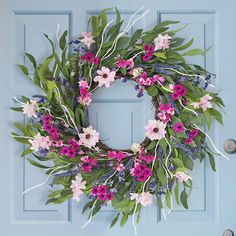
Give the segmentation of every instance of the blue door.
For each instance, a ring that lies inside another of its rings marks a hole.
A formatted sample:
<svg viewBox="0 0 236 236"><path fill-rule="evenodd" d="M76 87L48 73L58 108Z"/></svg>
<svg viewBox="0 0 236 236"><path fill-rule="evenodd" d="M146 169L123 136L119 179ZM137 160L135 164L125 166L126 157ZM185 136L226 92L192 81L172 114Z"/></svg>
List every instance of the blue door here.
<svg viewBox="0 0 236 236"><path fill-rule="evenodd" d="M29 165L20 155L24 147L12 140L9 135L12 128L11 123L16 120L22 121L23 117L10 111L9 107L14 106L13 96L25 95L30 96L34 93L38 93L29 81L24 78L16 68L16 64L25 64L29 66L22 53L30 51L39 61L49 54L50 48L42 33L46 33L55 41L57 29L60 35L67 28L71 39L87 29L87 21L92 14L96 14L102 9L117 6L126 21L138 9L142 6L146 9L150 9L150 13L140 20L131 30L138 28L150 28L153 24L166 20L181 20L180 26L187 25L179 34L187 39L195 38L194 46L205 49L211 46L211 50L203 57L187 59L192 63L197 63L218 75L217 86L222 93L226 106L225 124L223 128L215 124L209 133L221 151L226 139L236 137L235 119L236 107L234 98L236 85L234 66L236 47L235 40L236 34L233 24L236 20L235 10L236 6L235 1L206 0L170 0L161 1L145 0L96 0L77 1L49 0L34 1L24 0L0 0L0 29L1 34L0 47L0 161L0 236L40 236L44 235L61 236L69 235L90 236L96 235L103 236L134 235L131 221L123 228L116 227L109 229L109 224L115 213L109 206L93 218L92 222L84 230L80 229L87 219L81 212L82 204L69 201L61 205L45 205L50 187L46 185L24 195L21 194L27 188L42 182L45 177L43 172ZM217 158L217 172L213 173L210 169L208 162L198 166L193 174L194 184L188 210L175 206L171 214L167 215L167 220L164 219L159 208L155 206L145 208L142 214L142 219L138 226L138 235L143 236L155 235L168 236L211 236L232 235L229 230L236 232L236 170L236 154L231 154L230 162ZM142 99L137 99L132 84L124 85L118 82L108 90L101 89L96 92L94 101L89 112L92 124L100 133L105 143L114 148L127 148L134 142L140 142L144 137L144 124L153 114L150 101L145 95ZM110 19L115 16L111 12Z"/></svg>

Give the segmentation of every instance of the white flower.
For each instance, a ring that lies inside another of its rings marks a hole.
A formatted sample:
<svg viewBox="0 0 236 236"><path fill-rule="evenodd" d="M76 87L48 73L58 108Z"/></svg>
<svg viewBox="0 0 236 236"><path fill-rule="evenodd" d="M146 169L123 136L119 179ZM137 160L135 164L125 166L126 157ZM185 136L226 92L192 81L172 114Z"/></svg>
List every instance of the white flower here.
<svg viewBox="0 0 236 236"><path fill-rule="evenodd" d="M91 32L83 32L82 35L83 39L80 41L83 43L88 47L89 50L91 45L92 44L96 41L94 41L94 38Z"/></svg>
<svg viewBox="0 0 236 236"><path fill-rule="evenodd" d="M213 98L208 94L206 94L206 95L200 98L199 102L194 102L190 104L195 108L193 109L197 109L202 108L204 112L205 111L209 108L213 108L213 103L211 101Z"/></svg>
<svg viewBox="0 0 236 236"><path fill-rule="evenodd" d="M189 180L192 180L192 178L183 172L177 172L175 175L177 179L181 182L185 181L185 182Z"/></svg>
<svg viewBox="0 0 236 236"><path fill-rule="evenodd" d="M140 144L134 143L133 143L131 147L131 149L134 153L135 154L139 152L140 150Z"/></svg>
<svg viewBox="0 0 236 236"><path fill-rule="evenodd" d="M80 133L80 137L79 144L89 148L94 147L99 140L99 133L95 130L93 129L91 125L89 127L85 128L83 128L83 133Z"/></svg>
<svg viewBox="0 0 236 236"><path fill-rule="evenodd" d="M164 35L164 36L160 34L157 35L159 36L154 39L155 48L155 52L157 50L164 49L162 50L168 49L170 45L170 41L171 37L167 34Z"/></svg>
<svg viewBox="0 0 236 236"><path fill-rule="evenodd" d="M166 132L165 127L166 129L166 124L158 120L154 120L156 119L152 120L149 120L147 126L145 126L146 132L147 133L145 133L147 137L151 140L159 140L165 137Z"/></svg>
<svg viewBox="0 0 236 236"><path fill-rule="evenodd" d="M73 193L73 199L74 199L79 202L80 201L80 197L83 193L82 189L83 190L86 189L86 181L84 181L81 175L82 174L79 174L77 175L75 180L72 180L72 183L70 187Z"/></svg>
<svg viewBox="0 0 236 236"><path fill-rule="evenodd" d="M147 192L143 192L139 194L135 193L130 193L130 198L131 200L135 200L137 204L138 203L139 203L144 206L148 206L152 204L153 202L153 197L151 193Z"/></svg>
<svg viewBox="0 0 236 236"><path fill-rule="evenodd" d="M139 77L137 76L141 75L142 71L143 73L143 68L139 67L137 68L136 68L132 70L132 74L134 78Z"/></svg>
<svg viewBox="0 0 236 236"><path fill-rule="evenodd" d="M27 115L30 119L32 116L36 117L36 112L38 109L38 105L37 101L33 100L30 100L30 104L27 100L27 104L26 102L22 107L23 107L23 113Z"/></svg>
<svg viewBox="0 0 236 236"><path fill-rule="evenodd" d="M110 69L106 67L103 66L101 69L102 70L97 70L97 74L98 74L94 79L94 81L99 83L98 86L101 87L104 85L107 87L109 87L111 83L115 81L115 77L116 73L115 71L110 71Z"/></svg>
<svg viewBox="0 0 236 236"><path fill-rule="evenodd" d="M52 143L49 137L50 136L41 136L40 132L39 134L38 132L34 137L34 139L33 140L29 139L28 141L32 144L31 145L30 149L37 152L40 148L49 150L50 147Z"/></svg>

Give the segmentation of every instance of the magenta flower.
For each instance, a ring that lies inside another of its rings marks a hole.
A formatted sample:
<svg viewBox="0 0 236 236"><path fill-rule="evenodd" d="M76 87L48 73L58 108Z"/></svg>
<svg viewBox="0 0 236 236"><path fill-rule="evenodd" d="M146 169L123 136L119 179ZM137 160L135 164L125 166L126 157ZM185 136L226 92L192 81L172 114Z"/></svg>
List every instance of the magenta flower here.
<svg viewBox="0 0 236 236"><path fill-rule="evenodd" d="M191 137L190 137L188 138L184 141L185 146L186 145L188 145L192 143L193 142L193 138Z"/></svg>
<svg viewBox="0 0 236 236"><path fill-rule="evenodd" d="M152 58L152 54L147 53L143 55L142 58L143 61L148 61Z"/></svg>
<svg viewBox="0 0 236 236"><path fill-rule="evenodd" d="M174 92L180 97L186 95L187 91L185 87L181 84L175 84L173 90L174 88Z"/></svg>
<svg viewBox="0 0 236 236"><path fill-rule="evenodd" d="M198 136L199 132L199 130L198 129L194 129L190 132L189 136L190 134L190 137L194 138Z"/></svg>
<svg viewBox="0 0 236 236"><path fill-rule="evenodd" d="M61 150L61 154L62 156L66 156L69 155L70 149L69 147L65 146L63 146Z"/></svg>
<svg viewBox="0 0 236 236"><path fill-rule="evenodd" d="M99 57L97 55L95 58L94 56L92 63L96 65L99 63Z"/></svg>
<svg viewBox="0 0 236 236"><path fill-rule="evenodd" d="M180 123L176 123L173 127L174 131L177 133L183 132L185 129L183 123L179 122Z"/></svg>
<svg viewBox="0 0 236 236"><path fill-rule="evenodd" d="M126 68L127 64L126 60L122 59L118 61L117 66L117 67L122 68Z"/></svg>
<svg viewBox="0 0 236 236"><path fill-rule="evenodd" d="M92 62L94 57L93 53L89 52L85 55L85 60L88 62Z"/></svg>

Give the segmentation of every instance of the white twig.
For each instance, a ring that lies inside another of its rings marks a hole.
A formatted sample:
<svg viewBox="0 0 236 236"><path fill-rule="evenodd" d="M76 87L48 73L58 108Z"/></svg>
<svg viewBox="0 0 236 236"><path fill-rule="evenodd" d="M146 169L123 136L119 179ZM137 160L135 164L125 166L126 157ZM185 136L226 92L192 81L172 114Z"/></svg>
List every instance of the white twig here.
<svg viewBox="0 0 236 236"><path fill-rule="evenodd" d="M82 229L83 229L91 222L93 215L93 211L96 204L98 200L94 200L96 201L93 203L91 211L90 216L88 220L81 228Z"/></svg>
<svg viewBox="0 0 236 236"><path fill-rule="evenodd" d="M181 100L179 98L180 105L185 109L193 113L197 116L198 116L198 113L191 109L183 105Z"/></svg>
<svg viewBox="0 0 236 236"><path fill-rule="evenodd" d="M28 192L41 186L42 186L47 183L47 182L53 173L57 170L61 168L62 168L66 167L70 165L70 163L64 166L60 166L55 169L51 172L50 173L47 178L43 182L39 184L29 188L22 193L22 195L23 195ZM52 169L54 168L49 168Z"/></svg>
<svg viewBox="0 0 236 236"><path fill-rule="evenodd" d="M206 133L200 128L196 125L194 125L192 126L196 128L204 134L206 135L206 136L209 140L216 152L226 159L226 160L230 160L230 158L225 155L219 150L217 148L209 135Z"/></svg>
<svg viewBox="0 0 236 236"><path fill-rule="evenodd" d="M193 75L189 74L183 73L172 68L165 68L165 69L173 71L181 75L189 77L198 77L202 79L203 80L207 83L209 84L209 86L215 87L215 86L209 83L207 82L209 81L206 81L206 80L203 76L194 74Z"/></svg>

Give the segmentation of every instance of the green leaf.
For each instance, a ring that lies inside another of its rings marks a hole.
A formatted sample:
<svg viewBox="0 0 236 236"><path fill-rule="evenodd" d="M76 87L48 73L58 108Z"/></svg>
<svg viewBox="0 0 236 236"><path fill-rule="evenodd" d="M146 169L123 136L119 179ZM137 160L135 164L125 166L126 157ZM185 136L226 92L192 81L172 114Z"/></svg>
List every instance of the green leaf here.
<svg viewBox="0 0 236 236"><path fill-rule="evenodd" d="M37 66L36 60L35 60L34 56L28 53L25 53L25 54L32 64L33 64L34 68L38 67Z"/></svg>
<svg viewBox="0 0 236 236"><path fill-rule="evenodd" d="M29 72L27 67L23 65L19 64L17 65L23 73L27 76L29 75Z"/></svg>
<svg viewBox="0 0 236 236"><path fill-rule="evenodd" d="M158 92L158 90L156 86L154 85L152 86L151 86L147 89L147 93L151 96L153 96L151 97L157 96Z"/></svg>
<svg viewBox="0 0 236 236"><path fill-rule="evenodd" d="M187 199L188 201L188 196L186 192L184 191L186 190L182 191L181 195L180 196L180 200L182 204L184 207L184 208L188 209L188 204Z"/></svg>
<svg viewBox="0 0 236 236"><path fill-rule="evenodd" d="M116 224L119 218L120 214L119 212L116 217L113 219L111 224L110 227L111 228Z"/></svg>
<svg viewBox="0 0 236 236"><path fill-rule="evenodd" d="M53 198L59 195L60 195L62 190L58 190L51 192L48 196L48 198Z"/></svg>
<svg viewBox="0 0 236 236"><path fill-rule="evenodd" d="M188 156L184 155L182 155L182 160L185 167L190 170L193 170L193 162Z"/></svg>
<svg viewBox="0 0 236 236"><path fill-rule="evenodd" d="M207 152L209 159L210 164L213 171L216 171L215 159L213 155L214 154L212 154L209 152Z"/></svg>
<svg viewBox="0 0 236 236"><path fill-rule="evenodd" d="M59 41L59 45L62 51L63 50L64 50L66 46L66 39L68 32L69 31L65 30L61 37Z"/></svg>
<svg viewBox="0 0 236 236"><path fill-rule="evenodd" d="M147 146L146 150L150 150L154 149L157 143L157 141L153 141Z"/></svg>
<svg viewBox="0 0 236 236"><path fill-rule="evenodd" d="M158 52L153 54L158 58L167 59L166 54L166 52Z"/></svg>
<svg viewBox="0 0 236 236"><path fill-rule="evenodd" d="M194 40L193 39L193 38L185 44L177 48L174 49L177 51L179 51L184 50L191 46L192 45Z"/></svg>
<svg viewBox="0 0 236 236"><path fill-rule="evenodd" d="M215 109L211 108L212 109L208 109L209 113L222 125L223 125L223 121L221 113Z"/></svg>
<svg viewBox="0 0 236 236"><path fill-rule="evenodd" d="M211 127L211 123L212 117L209 111L209 109L205 111L204 112L205 119L208 129Z"/></svg>
<svg viewBox="0 0 236 236"><path fill-rule="evenodd" d="M197 49L192 49L182 54L184 56L194 56L199 55L203 56L209 49L209 48L205 50L200 49L196 48Z"/></svg>
<svg viewBox="0 0 236 236"><path fill-rule="evenodd" d="M83 208L82 210L82 214L84 214L85 211L89 208L91 208L94 202L95 201L91 201L87 203L86 203Z"/></svg>
<svg viewBox="0 0 236 236"><path fill-rule="evenodd" d="M28 148L26 149L22 152L21 157L23 157L27 155L32 153L34 151L29 148Z"/></svg>
<svg viewBox="0 0 236 236"><path fill-rule="evenodd" d="M118 11L117 7L115 7L116 15L116 24L118 24L121 20L121 16L119 10Z"/></svg>
<svg viewBox="0 0 236 236"><path fill-rule="evenodd" d="M139 29L135 31L132 36L130 40L129 45L134 45L139 37L142 35L143 29Z"/></svg>
<svg viewBox="0 0 236 236"><path fill-rule="evenodd" d="M157 170L157 176L160 182L164 185L168 182L167 181L166 177L165 172L162 166L159 166Z"/></svg>
<svg viewBox="0 0 236 236"><path fill-rule="evenodd" d="M30 163L31 164L34 166L44 169L45 169L52 168L47 166L46 166L39 163L31 159L27 158L27 159Z"/></svg>
<svg viewBox="0 0 236 236"><path fill-rule="evenodd" d="M165 197L165 201L168 208L171 209L172 205L171 200L171 194L169 190L167 190Z"/></svg>
<svg viewBox="0 0 236 236"><path fill-rule="evenodd" d="M179 196L179 186L177 181L174 189L174 190L176 202L179 206L180 203Z"/></svg>
<svg viewBox="0 0 236 236"><path fill-rule="evenodd" d="M172 158L171 161L177 168L180 167L184 167L184 164L182 160L178 158Z"/></svg>
<svg viewBox="0 0 236 236"><path fill-rule="evenodd" d="M123 215L121 219L120 224L121 227L124 226L128 219L128 213L123 213Z"/></svg>

